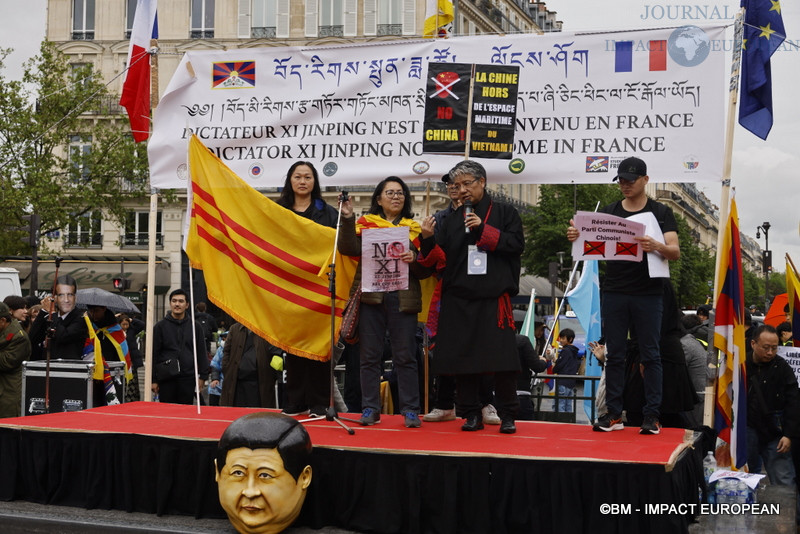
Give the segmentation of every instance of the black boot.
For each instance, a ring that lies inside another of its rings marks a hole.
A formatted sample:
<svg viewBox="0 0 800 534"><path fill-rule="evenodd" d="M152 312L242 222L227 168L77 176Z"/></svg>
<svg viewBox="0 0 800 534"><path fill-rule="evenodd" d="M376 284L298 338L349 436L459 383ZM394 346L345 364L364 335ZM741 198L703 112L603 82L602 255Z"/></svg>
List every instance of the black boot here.
<svg viewBox="0 0 800 534"><path fill-rule="evenodd" d="M512 434L516 432L516 428L514 420L509 418L502 419L499 431L501 433L508 434Z"/></svg>
<svg viewBox="0 0 800 534"><path fill-rule="evenodd" d="M465 422L462 426L462 431L475 431L480 430L484 428L482 417L480 414L468 416Z"/></svg>

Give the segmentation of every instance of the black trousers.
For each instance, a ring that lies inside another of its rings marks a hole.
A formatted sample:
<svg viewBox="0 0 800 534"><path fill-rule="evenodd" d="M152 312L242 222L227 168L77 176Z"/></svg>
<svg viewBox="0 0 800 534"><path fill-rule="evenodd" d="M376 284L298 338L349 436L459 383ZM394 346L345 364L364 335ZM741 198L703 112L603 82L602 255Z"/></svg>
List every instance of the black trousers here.
<svg viewBox="0 0 800 534"><path fill-rule="evenodd" d="M516 392L517 371L494 372L495 404L499 416L502 420L515 419L519 406L519 402ZM456 375L456 395L457 413L460 417L467 418L474 415L480 415L482 406L480 394L481 382L483 374Z"/></svg>
<svg viewBox="0 0 800 534"><path fill-rule="evenodd" d="M303 409L329 406L330 396L330 362L323 362L288 354L285 359L286 379L285 389L286 395L286 407Z"/></svg>
<svg viewBox="0 0 800 534"><path fill-rule="evenodd" d="M159 401L165 403L186 404L190 405L195 403L195 399L196 381L194 375L188 376L179 376L175 378L163 381L158 383L159 389Z"/></svg>

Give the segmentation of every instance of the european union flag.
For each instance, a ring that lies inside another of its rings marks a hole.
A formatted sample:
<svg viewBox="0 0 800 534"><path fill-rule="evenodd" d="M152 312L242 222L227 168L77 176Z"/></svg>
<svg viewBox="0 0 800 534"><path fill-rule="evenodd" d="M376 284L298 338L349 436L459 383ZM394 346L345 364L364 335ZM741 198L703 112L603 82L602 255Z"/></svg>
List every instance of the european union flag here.
<svg viewBox="0 0 800 534"><path fill-rule="evenodd" d="M766 139L773 123L770 57L786 38L779 0L742 0L741 4L745 9L742 58L739 121L741 125L762 139Z"/></svg>

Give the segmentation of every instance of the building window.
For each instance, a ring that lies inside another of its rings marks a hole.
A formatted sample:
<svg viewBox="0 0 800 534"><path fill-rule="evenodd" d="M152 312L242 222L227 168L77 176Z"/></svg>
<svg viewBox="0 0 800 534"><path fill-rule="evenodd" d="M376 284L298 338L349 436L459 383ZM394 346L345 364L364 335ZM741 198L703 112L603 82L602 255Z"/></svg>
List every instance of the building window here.
<svg viewBox="0 0 800 534"><path fill-rule="evenodd" d="M85 135L74 135L70 137L69 150L69 161L73 179L74 181L78 181L79 178L83 180L88 180L90 171L88 163L88 159L91 153L91 149L92 137Z"/></svg>
<svg viewBox="0 0 800 534"><path fill-rule="evenodd" d="M102 218L100 210L74 217L69 224L67 234L65 238L65 247L80 248L98 248L102 247L102 236L101 232Z"/></svg>
<svg viewBox="0 0 800 534"><path fill-rule="evenodd" d="M73 86L77 88L86 88L92 77L93 72L90 64L86 63L70 63L70 75Z"/></svg>
<svg viewBox="0 0 800 534"><path fill-rule="evenodd" d="M146 248L149 244L149 237L148 233L149 227L149 211L136 211L128 213L123 235L122 246L126 248ZM157 210L156 217L156 247L163 247L162 224L162 212Z"/></svg>
<svg viewBox="0 0 800 534"><path fill-rule="evenodd" d="M342 37L344 34L344 0L320 0L319 11L319 37Z"/></svg>
<svg viewBox="0 0 800 534"><path fill-rule="evenodd" d="M214 38L214 22L215 0L192 0L191 5L191 33L190 37L194 39L205 39Z"/></svg>
<svg viewBox="0 0 800 534"><path fill-rule="evenodd" d="M402 0L378 0L377 27L377 35L402 35L403 31L402 6Z"/></svg>
<svg viewBox="0 0 800 534"><path fill-rule="evenodd" d="M135 13L137 4L137 0L127 0L127 15L125 37L126 39L130 39L134 22Z"/></svg>
<svg viewBox="0 0 800 534"><path fill-rule="evenodd" d="M277 34L277 0L252 0L252 7L251 30L251 37L256 38L275 38Z"/></svg>
<svg viewBox="0 0 800 534"><path fill-rule="evenodd" d="M95 0L73 0L73 21L72 40L93 40L94 36Z"/></svg>

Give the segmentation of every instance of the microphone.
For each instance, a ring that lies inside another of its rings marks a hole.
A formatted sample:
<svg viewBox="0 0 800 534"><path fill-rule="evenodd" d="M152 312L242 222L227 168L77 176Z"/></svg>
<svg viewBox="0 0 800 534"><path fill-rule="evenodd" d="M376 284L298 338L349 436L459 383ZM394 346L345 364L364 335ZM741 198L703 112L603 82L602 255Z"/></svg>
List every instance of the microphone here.
<svg viewBox="0 0 800 534"><path fill-rule="evenodd" d="M465 219L468 214L474 213L473 212L473 210L472 201L468 199L464 203L464 211ZM470 232L470 228L465 226L465 233L469 234Z"/></svg>

